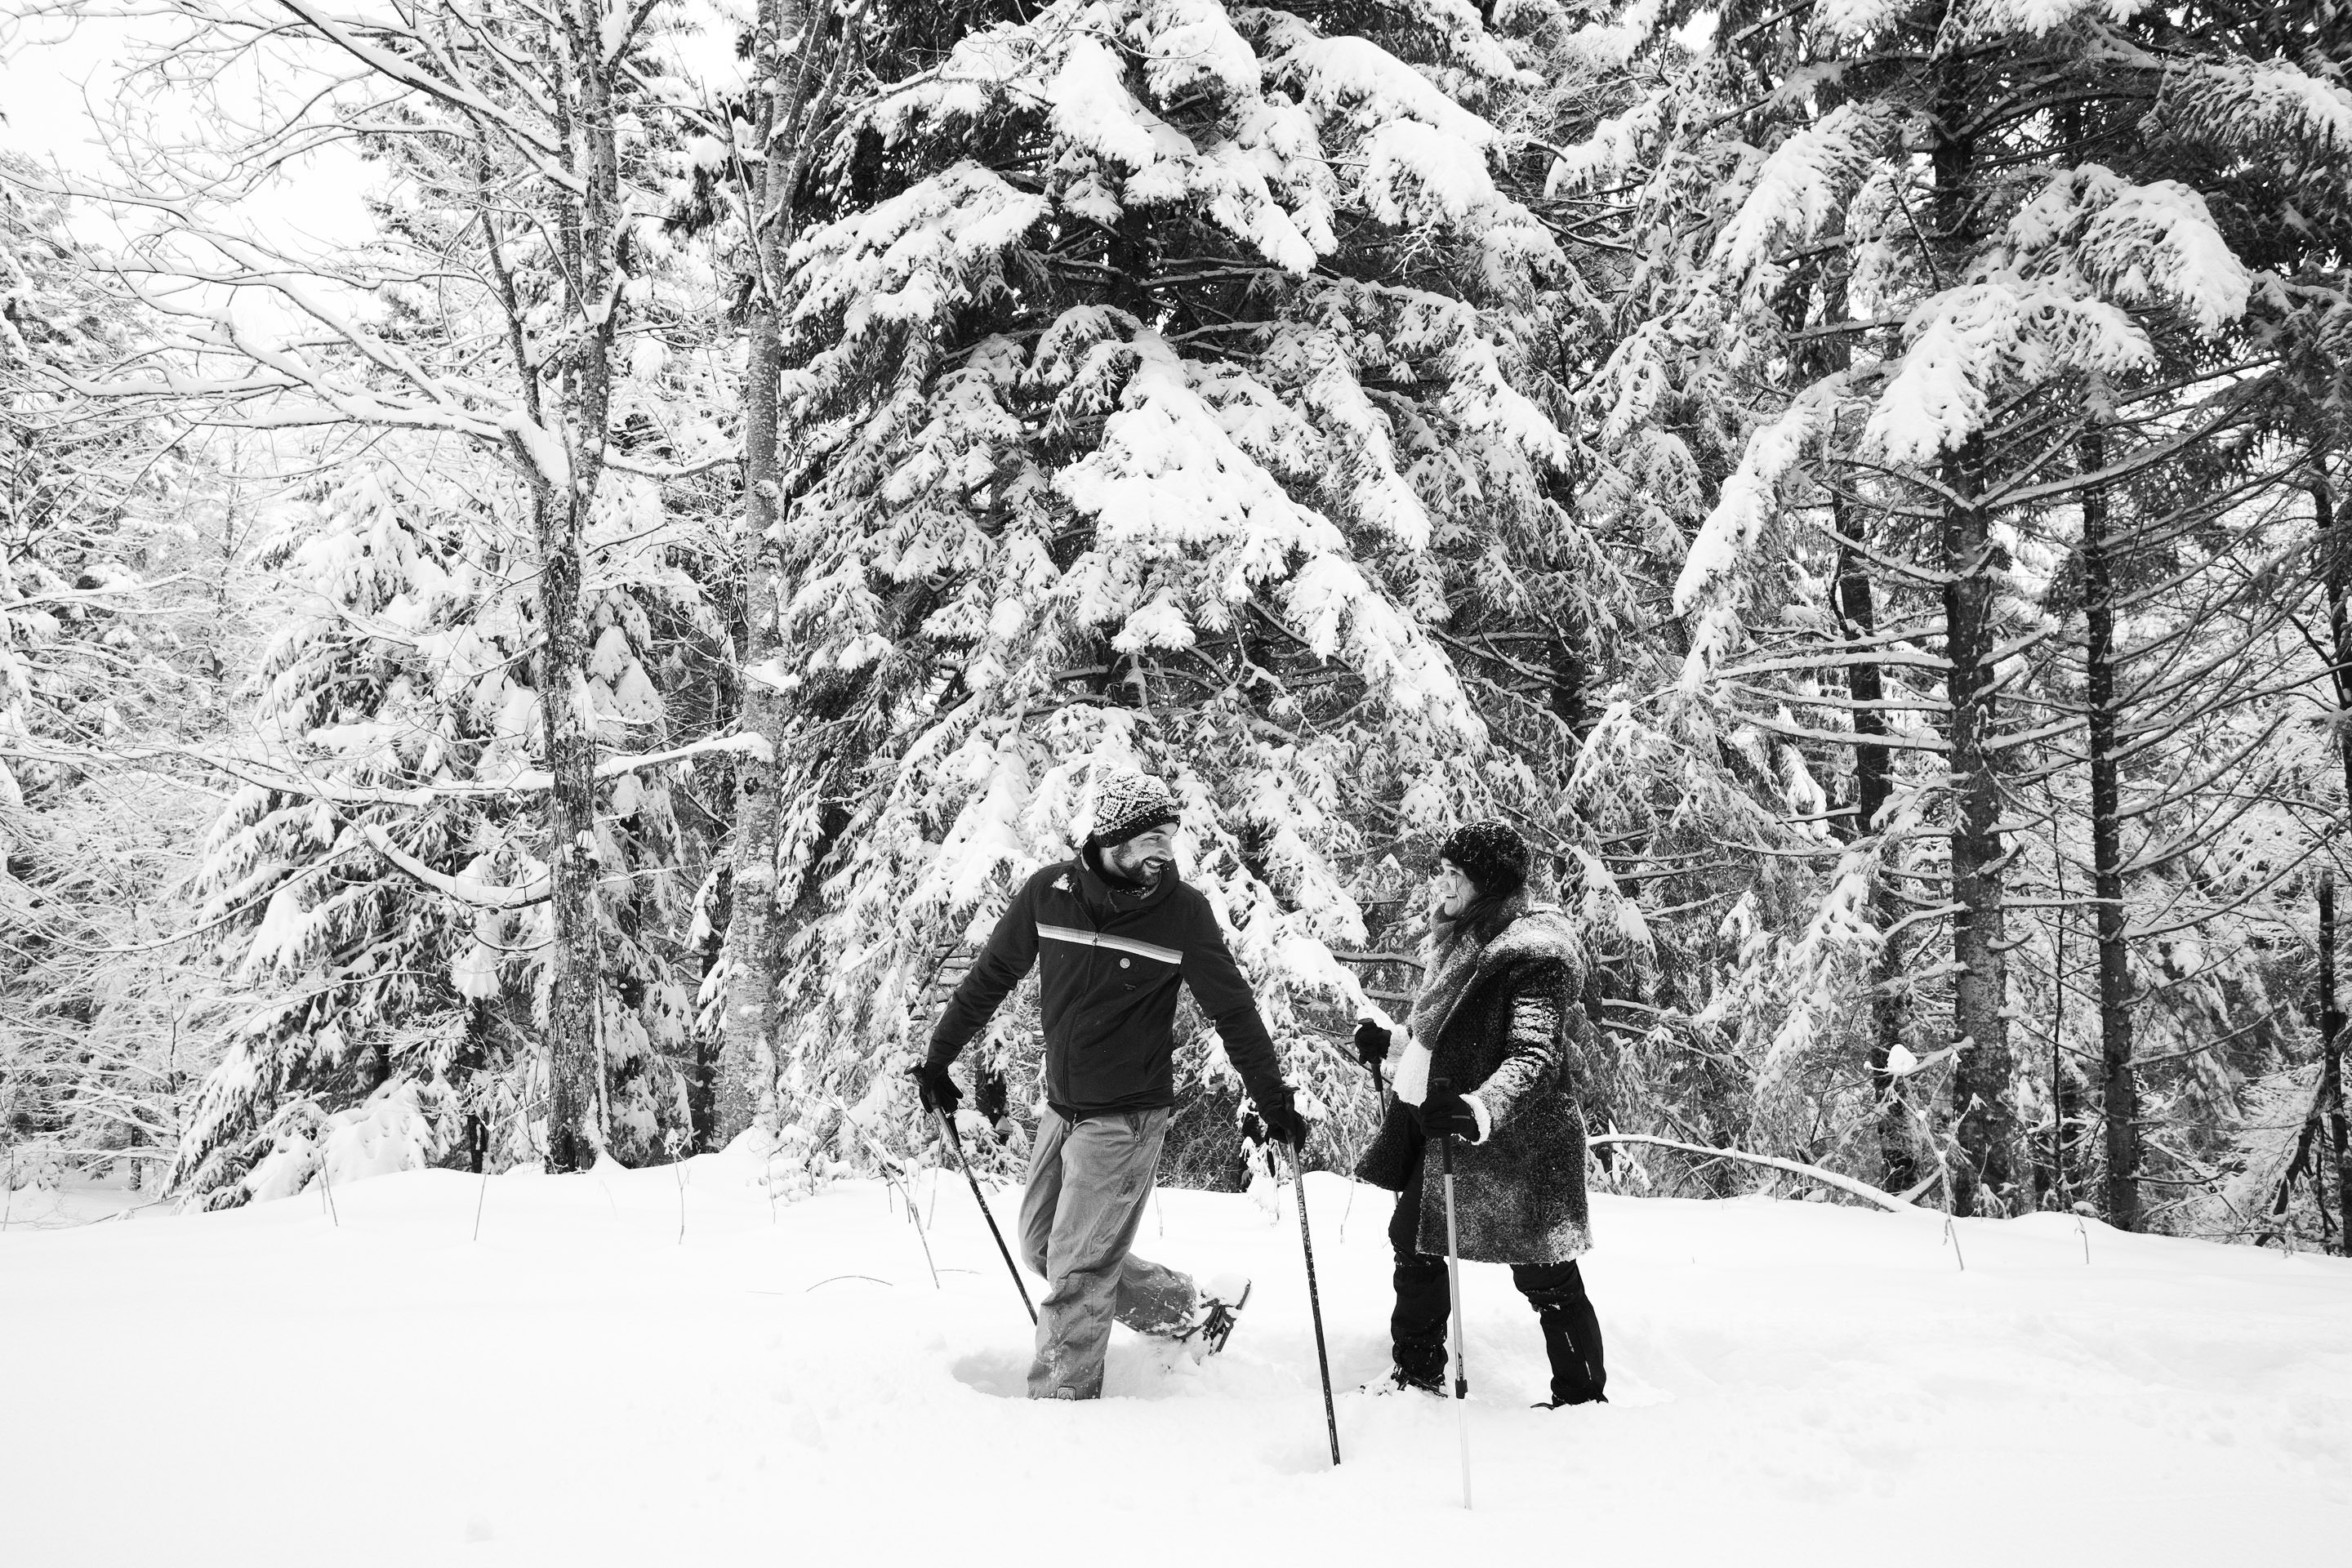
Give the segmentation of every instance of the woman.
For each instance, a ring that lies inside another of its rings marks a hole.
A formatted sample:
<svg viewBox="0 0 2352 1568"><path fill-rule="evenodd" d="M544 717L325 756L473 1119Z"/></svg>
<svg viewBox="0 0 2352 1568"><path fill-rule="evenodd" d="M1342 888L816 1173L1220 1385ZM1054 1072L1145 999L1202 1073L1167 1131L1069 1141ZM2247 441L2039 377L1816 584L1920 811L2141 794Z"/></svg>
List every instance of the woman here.
<svg viewBox="0 0 2352 1568"><path fill-rule="evenodd" d="M1370 1018L1358 1024L1356 1047L1370 1067L1389 1066L1394 1090L1381 1129L1357 1168L1360 1178L1401 1194L1389 1231L1395 1255L1391 1388L1443 1391L1449 1309L1444 1199L1437 1178L1423 1179L1427 1142L1444 1133L1454 1135L1459 1256L1465 1260L1510 1264L1515 1284L1538 1314L1551 1370L1549 1408L1605 1400L1601 1336L1575 1259L1591 1247L1584 1175L1586 1136L1578 1098L1591 1034L1581 1006L1582 948L1558 909L1530 905L1526 889L1529 848L1508 824L1488 819L1457 829L1441 847L1424 974L1402 1038Z"/></svg>

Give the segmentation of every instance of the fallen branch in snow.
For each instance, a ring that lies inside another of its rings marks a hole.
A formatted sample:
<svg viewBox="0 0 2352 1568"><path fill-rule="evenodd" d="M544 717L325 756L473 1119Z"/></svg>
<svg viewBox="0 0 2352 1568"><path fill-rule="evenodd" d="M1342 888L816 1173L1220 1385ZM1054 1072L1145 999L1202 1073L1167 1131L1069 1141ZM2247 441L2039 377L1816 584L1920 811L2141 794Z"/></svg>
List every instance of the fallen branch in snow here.
<svg viewBox="0 0 2352 1568"><path fill-rule="evenodd" d="M1633 1144L1664 1147L1692 1154L1735 1160L1800 1175L1856 1196L1889 1212L1903 1213L1914 1212L1914 1205L1906 1200L1864 1182L1815 1166L1784 1159L1728 1149L1708 1147L1644 1134L1614 1132L1592 1136L1587 1141L1591 1146Z"/></svg>
<svg viewBox="0 0 2352 1568"><path fill-rule="evenodd" d="M856 1279L892 1286L895 1282L872 1276L854 1273L835 1276L814 1282L802 1293L806 1293L825 1285L847 1279ZM780 1292L758 1292L761 1293L782 1294Z"/></svg>

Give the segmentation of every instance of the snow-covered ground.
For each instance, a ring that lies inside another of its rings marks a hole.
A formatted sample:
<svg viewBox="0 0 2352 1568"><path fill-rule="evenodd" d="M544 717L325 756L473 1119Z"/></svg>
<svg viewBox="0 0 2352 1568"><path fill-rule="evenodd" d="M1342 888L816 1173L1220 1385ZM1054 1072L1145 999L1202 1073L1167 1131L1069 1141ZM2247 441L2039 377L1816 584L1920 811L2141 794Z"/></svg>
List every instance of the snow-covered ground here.
<svg viewBox="0 0 2352 1568"><path fill-rule="evenodd" d="M1259 1288L1224 1356L1173 1371L1120 1330L1105 1402L1072 1408L1018 1398L1030 1331L967 1190L951 1177L921 1196L940 1285L897 1198L869 1184L772 1208L741 1163L719 1155L677 1168L559 1178L416 1173L347 1185L237 1212L0 1233L0 1559L21 1568L187 1564L688 1563L1441 1562L1682 1564L2226 1564L2327 1561L2352 1540L2352 1263L2120 1235L2053 1216L1958 1226L1964 1272L1939 1219L1799 1203L1601 1200L1588 1278L1608 1336L1613 1404L1545 1413L1536 1323L1498 1268L1466 1268L1475 1512L1459 1508L1454 1407L1426 1399L1341 1394L1342 1468L1328 1465L1295 1215L1248 1197L1163 1191L1140 1249L1174 1266L1253 1272ZM1308 1180L1335 1376L1349 1389L1385 1369L1385 1196L1319 1175Z"/></svg>

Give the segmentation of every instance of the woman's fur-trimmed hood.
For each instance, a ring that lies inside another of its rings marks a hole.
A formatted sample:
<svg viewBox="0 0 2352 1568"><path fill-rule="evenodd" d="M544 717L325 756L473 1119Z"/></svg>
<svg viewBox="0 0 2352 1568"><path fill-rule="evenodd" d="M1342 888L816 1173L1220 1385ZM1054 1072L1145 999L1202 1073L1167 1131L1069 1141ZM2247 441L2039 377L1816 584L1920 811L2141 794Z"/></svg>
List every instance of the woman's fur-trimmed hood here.
<svg viewBox="0 0 2352 1568"><path fill-rule="evenodd" d="M1444 1022L1449 1024L1463 1001L1504 970L1526 962L1557 961L1580 973L1584 964L1584 948L1572 922L1557 904L1528 905L1521 900L1503 930L1481 951L1473 973L1455 996ZM1431 966L1424 973L1434 974L1442 962L1442 950L1434 937L1423 949ZM1443 1032L1444 1023L1423 1037L1432 1046Z"/></svg>
<svg viewBox="0 0 2352 1568"><path fill-rule="evenodd" d="M1533 905L1516 916L1482 954L1478 971L1482 977L1508 964L1526 959L1556 959L1581 968L1585 951L1572 922L1559 905Z"/></svg>

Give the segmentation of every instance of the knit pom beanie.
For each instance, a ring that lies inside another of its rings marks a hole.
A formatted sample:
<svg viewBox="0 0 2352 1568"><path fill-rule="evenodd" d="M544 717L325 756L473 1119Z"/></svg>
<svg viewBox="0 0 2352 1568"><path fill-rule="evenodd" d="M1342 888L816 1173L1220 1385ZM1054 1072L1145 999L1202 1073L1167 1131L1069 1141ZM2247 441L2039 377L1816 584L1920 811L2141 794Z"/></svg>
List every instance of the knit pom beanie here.
<svg viewBox="0 0 2352 1568"><path fill-rule="evenodd" d="M1106 848L1121 844L1158 826L1178 825L1181 812L1174 794L1161 779L1125 772L1109 774L1098 786L1091 831L1092 842Z"/></svg>
<svg viewBox="0 0 2352 1568"><path fill-rule="evenodd" d="M1461 826L1446 838L1438 852L1441 858L1450 861L1471 879L1482 895L1504 899L1517 891L1527 880L1530 860L1529 847L1515 828L1498 818L1486 818Z"/></svg>

